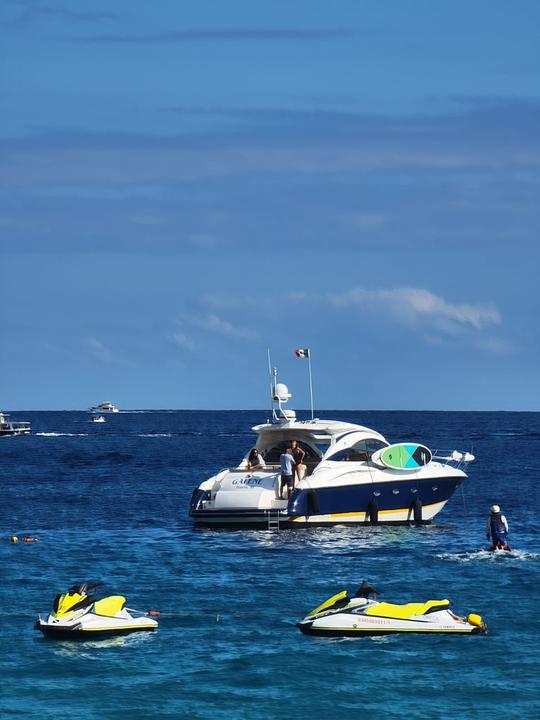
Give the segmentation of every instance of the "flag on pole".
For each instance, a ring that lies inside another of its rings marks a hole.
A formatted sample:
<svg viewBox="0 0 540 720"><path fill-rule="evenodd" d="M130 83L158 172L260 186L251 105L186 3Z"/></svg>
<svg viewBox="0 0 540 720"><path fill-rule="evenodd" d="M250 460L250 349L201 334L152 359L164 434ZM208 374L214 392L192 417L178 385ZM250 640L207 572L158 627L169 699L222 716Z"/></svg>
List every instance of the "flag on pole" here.
<svg viewBox="0 0 540 720"><path fill-rule="evenodd" d="M309 358L310 352L309 348L298 348L300 349L295 349L295 351L294 352L297 358Z"/></svg>

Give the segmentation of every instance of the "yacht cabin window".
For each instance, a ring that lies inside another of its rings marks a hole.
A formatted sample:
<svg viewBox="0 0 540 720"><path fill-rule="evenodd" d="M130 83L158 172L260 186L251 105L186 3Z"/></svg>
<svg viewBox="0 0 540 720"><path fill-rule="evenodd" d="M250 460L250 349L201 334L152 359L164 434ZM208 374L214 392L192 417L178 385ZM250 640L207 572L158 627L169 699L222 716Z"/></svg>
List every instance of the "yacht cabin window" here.
<svg viewBox="0 0 540 720"><path fill-rule="evenodd" d="M267 464L280 464L280 456L287 448L291 447L292 440L297 438L291 438L291 439L280 442L263 452L264 459ZM304 461L307 464L319 463L320 457L313 447L298 439L298 446L302 448L306 454Z"/></svg>
<svg viewBox="0 0 540 720"><path fill-rule="evenodd" d="M356 443L352 446L338 451L326 459L330 461L339 462L347 461L352 462L365 462L369 460L375 451L387 446L387 443L381 441L375 438L367 438Z"/></svg>

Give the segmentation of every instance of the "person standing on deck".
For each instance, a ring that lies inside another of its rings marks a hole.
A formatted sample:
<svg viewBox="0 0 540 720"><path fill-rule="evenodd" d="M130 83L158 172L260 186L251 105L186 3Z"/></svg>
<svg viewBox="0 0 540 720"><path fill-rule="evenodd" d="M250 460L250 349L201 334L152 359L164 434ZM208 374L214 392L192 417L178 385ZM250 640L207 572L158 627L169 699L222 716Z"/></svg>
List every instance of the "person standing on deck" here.
<svg viewBox="0 0 540 720"><path fill-rule="evenodd" d="M287 487L287 498L291 498L290 497L294 488L294 478L293 474L294 470L294 459L290 446L285 452L280 455L281 475L280 494L280 498L283 499L283 489L286 484Z"/></svg>
<svg viewBox="0 0 540 720"><path fill-rule="evenodd" d="M299 446L297 440L292 440L291 445L291 453L294 459L293 473L296 477L296 481L299 482L304 476L306 470L306 466L304 464L304 459L306 454L304 450Z"/></svg>
<svg viewBox="0 0 540 720"><path fill-rule="evenodd" d="M510 546L508 544L508 535L509 531L507 519L501 512L500 506L494 504L490 509L490 516L488 520L486 537L491 541L492 545L491 549L494 550L499 549L510 550Z"/></svg>

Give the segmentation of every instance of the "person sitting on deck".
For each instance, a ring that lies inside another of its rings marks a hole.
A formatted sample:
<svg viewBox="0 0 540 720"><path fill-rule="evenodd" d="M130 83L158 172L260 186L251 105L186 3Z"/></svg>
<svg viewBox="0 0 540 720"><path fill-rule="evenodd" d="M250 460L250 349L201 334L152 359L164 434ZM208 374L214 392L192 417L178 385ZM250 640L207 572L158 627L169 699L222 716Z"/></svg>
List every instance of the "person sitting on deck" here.
<svg viewBox="0 0 540 720"><path fill-rule="evenodd" d="M266 465L263 458L261 454L257 449L258 448L253 448L250 452L248 457L247 466L247 470L251 470L264 469Z"/></svg>

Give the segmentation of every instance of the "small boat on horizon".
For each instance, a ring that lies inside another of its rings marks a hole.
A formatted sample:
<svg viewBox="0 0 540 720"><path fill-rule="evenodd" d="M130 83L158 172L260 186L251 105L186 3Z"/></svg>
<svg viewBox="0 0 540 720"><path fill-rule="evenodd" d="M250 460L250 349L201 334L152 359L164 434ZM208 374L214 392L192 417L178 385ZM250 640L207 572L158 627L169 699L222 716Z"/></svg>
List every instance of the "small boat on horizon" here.
<svg viewBox="0 0 540 720"><path fill-rule="evenodd" d="M96 413L118 413L119 409L110 402L106 401L96 406L90 408L90 411Z"/></svg>
<svg viewBox="0 0 540 720"><path fill-rule="evenodd" d="M10 414L0 411L0 436L8 436L27 435L31 433L31 422L15 422L7 420L8 415Z"/></svg>

